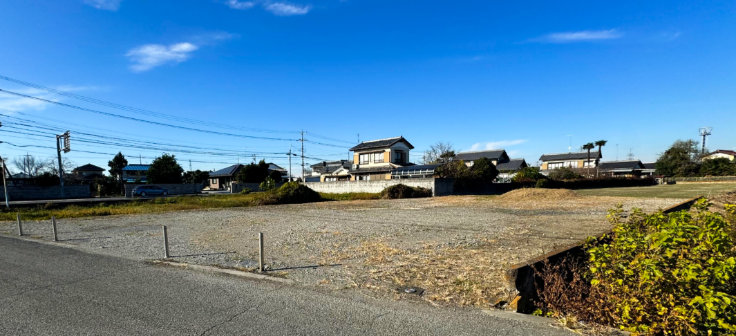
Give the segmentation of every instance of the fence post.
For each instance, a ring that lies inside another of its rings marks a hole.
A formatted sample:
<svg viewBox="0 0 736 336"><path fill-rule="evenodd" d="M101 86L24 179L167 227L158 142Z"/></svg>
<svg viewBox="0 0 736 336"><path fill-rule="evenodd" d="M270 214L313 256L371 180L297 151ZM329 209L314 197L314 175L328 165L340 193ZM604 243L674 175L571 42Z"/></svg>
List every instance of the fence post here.
<svg viewBox="0 0 736 336"><path fill-rule="evenodd" d="M264 272L264 250L263 233L261 232L260 231L258 235L259 239L259 272Z"/></svg>
<svg viewBox="0 0 736 336"><path fill-rule="evenodd" d="M18 232L19 236L22 236L23 234L22 224L21 220L20 215L21 214L17 213L17 222Z"/></svg>
<svg viewBox="0 0 736 336"><path fill-rule="evenodd" d="M165 252L164 256L165 258L169 258L170 257L169 252L169 247L167 230L167 226L163 225L162 225L164 244L164 252Z"/></svg>
<svg viewBox="0 0 736 336"><path fill-rule="evenodd" d="M55 216L52 215L51 222L52 222L53 240L54 242L58 241L57 230L57 228Z"/></svg>

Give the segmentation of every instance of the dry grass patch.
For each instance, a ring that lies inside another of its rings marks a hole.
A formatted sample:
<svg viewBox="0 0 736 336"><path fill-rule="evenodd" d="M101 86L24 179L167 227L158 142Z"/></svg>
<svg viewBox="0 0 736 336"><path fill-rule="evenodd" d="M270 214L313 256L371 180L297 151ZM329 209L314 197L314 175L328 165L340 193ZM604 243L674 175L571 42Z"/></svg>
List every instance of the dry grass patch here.
<svg viewBox="0 0 736 336"><path fill-rule="evenodd" d="M502 202L542 201L559 201L579 198L579 195L574 191L567 189L551 189L529 188L521 188L503 194L495 199Z"/></svg>
<svg viewBox="0 0 736 336"><path fill-rule="evenodd" d="M330 262L350 260L355 261L353 274L357 275L354 280L358 287L394 293L398 287L415 286L425 289L422 298L433 303L467 306L488 307L507 297L510 290L504 287L503 270L498 268L498 249L490 246L495 242L487 241L474 246L439 247L429 243L418 249L402 249L394 247L382 241L365 241L356 247L336 249L337 253L328 255L332 257Z"/></svg>

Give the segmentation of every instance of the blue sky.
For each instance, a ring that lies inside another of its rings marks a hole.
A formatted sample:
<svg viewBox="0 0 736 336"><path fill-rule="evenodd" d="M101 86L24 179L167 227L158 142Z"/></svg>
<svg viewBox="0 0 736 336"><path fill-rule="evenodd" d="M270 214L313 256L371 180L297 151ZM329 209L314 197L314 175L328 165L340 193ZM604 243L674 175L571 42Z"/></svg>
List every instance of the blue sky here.
<svg viewBox="0 0 736 336"><path fill-rule="evenodd" d="M582 144L605 138L604 160L625 159L631 151L636 158L651 162L676 139L698 139L698 127L713 126L709 149L736 149L736 56L736 2L610 1L461 1L261 1L207 0L171 1L117 0L0 1L0 75L54 89L155 112L113 108L0 80L0 88L99 111L194 128L245 135L240 137L210 134L136 122L0 93L1 156L13 159L27 152L43 159L55 157L55 149L22 146L55 146L52 137L26 135L4 125L21 118L72 132L72 151L65 156L78 165L92 163L106 168L110 156L85 152L114 153L121 151L134 163L140 154L144 163L176 144L200 148L198 153L175 152L184 168L219 169L231 163L252 161L252 154L288 167L285 151L299 149L298 132L305 129L307 163L348 157L347 148L358 141L403 135L416 146L411 161L420 162L421 152L437 141L449 142L458 150L503 148L535 165L541 154L577 150ZM81 132L120 138L117 145L75 141ZM161 143L154 149L128 148L126 138ZM254 139L246 136L278 138L283 140Z"/></svg>

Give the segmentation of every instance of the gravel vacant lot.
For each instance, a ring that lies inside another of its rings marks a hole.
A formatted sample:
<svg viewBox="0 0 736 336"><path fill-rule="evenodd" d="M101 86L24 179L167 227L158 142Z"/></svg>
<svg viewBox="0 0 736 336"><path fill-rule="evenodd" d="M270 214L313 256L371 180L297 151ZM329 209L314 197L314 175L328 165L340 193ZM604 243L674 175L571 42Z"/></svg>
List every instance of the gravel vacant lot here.
<svg viewBox="0 0 736 336"><path fill-rule="evenodd" d="M436 304L488 306L513 294L503 276L508 266L552 250L610 230L605 216L608 209L620 203L627 209L637 207L652 211L676 204L683 199L658 199L580 196L568 191L546 191L536 195L518 193L513 197L504 195L496 197L456 196L420 199L329 202L294 205L263 206L205 211L188 211L146 215L116 216L58 220L59 240L89 251L136 259L155 259L163 257L161 225L168 225L173 259L184 262L254 269L257 258L257 232L264 232L267 263L274 274L294 279L300 284L334 290L356 289L373 296L413 297L396 291L400 286L417 286L425 289L422 298ZM23 223L26 235L47 240L51 237L50 221ZM17 234L15 222L1 222L0 234L9 235Z"/></svg>

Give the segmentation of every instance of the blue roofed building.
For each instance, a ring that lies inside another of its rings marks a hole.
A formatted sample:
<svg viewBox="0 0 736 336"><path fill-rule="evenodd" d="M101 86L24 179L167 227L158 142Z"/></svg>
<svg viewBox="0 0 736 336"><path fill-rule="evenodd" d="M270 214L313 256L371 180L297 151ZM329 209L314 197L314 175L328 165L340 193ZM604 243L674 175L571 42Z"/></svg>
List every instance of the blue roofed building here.
<svg viewBox="0 0 736 336"><path fill-rule="evenodd" d="M150 165L146 164L129 164L122 169L122 176L123 182L128 183L147 183L147 173Z"/></svg>

